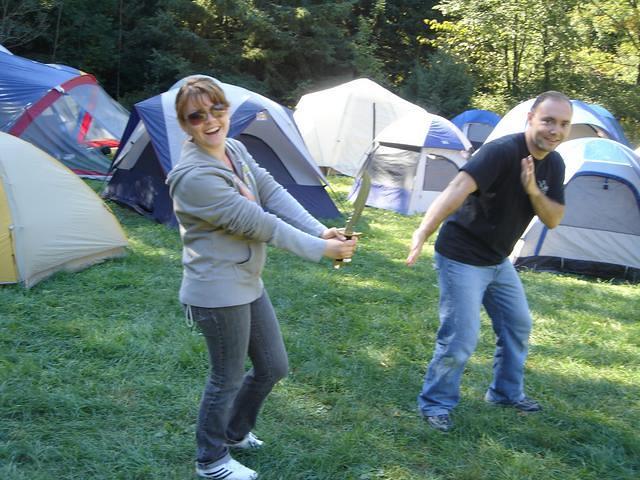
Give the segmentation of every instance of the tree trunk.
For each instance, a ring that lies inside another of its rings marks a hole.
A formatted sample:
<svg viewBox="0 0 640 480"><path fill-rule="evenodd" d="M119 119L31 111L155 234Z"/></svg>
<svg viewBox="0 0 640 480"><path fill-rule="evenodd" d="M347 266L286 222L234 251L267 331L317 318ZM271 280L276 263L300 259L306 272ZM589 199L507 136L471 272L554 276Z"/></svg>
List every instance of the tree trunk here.
<svg viewBox="0 0 640 480"><path fill-rule="evenodd" d="M62 11L63 9L64 0L59 0L58 10L53 46L51 59L52 63L55 63L57 50L59 39L60 28Z"/></svg>

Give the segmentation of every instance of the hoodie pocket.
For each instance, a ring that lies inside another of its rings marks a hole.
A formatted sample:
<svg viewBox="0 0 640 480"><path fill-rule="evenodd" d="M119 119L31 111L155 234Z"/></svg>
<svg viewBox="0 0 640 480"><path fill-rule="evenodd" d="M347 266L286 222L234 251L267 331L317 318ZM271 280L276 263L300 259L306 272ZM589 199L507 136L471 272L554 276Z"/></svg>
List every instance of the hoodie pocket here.
<svg viewBox="0 0 640 480"><path fill-rule="evenodd" d="M266 260L266 244L259 242L252 242L247 244L249 255L247 260L236 264L237 268L255 275L259 275L262 271Z"/></svg>

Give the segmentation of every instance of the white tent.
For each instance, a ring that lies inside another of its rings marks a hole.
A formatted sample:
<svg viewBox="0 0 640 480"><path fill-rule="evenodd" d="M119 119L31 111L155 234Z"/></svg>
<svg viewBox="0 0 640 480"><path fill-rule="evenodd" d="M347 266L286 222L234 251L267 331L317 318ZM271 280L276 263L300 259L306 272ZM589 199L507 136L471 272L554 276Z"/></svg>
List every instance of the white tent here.
<svg viewBox="0 0 640 480"><path fill-rule="evenodd" d="M370 80L362 78L332 88L303 95L295 108L294 117L295 121L311 154L318 166L331 168L347 175L354 176L359 171L364 154L378 133L394 121L409 113L425 113L425 110L403 99Z"/></svg>
<svg viewBox="0 0 640 480"><path fill-rule="evenodd" d="M375 139L365 157L365 167L371 178L371 188L366 205L392 210L404 214L411 214L425 211L432 202L457 174L460 167L466 162L471 144L464 134L450 121L442 117L424 112L406 115L386 127ZM355 186L353 194L357 193L359 185Z"/></svg>
<svg viewBox="0 0 640 480"><path fill-rule="evenodd" d="M597 109L590 105L578 100L571 100L573 107L572 125L570 134L567 140L578 138L589 137L609 138L617 141L626 145L626 140L621 133L621 128L612 122L617 122L612 118L605 118ZM522 132L526 129L527 121L527 115L536 99L531 99L517 105L506 114L497 124L486 139L485 143L500 137L513 133Z"/></svg>
<svg viewBox="0 0 640 480"><path fill-rule="evenodd" d="M613 140L597 138L581 138L565 142L557 148L567 166L565 178L565 214L559 226L549 231L536 216L514 249L511 258L517 266L538 269L640 281L640 157L627 147Z"/></svg>
<svg viewBox="0 0 640 480"><path fill-rule="evenodd" d="M0 132L0 283L22 283L28 288L59 270L73 271L80 270L107 258L124 255L127 240L119 223L96 193L69 169L49 155L31 144L9 134Z"/></svg>

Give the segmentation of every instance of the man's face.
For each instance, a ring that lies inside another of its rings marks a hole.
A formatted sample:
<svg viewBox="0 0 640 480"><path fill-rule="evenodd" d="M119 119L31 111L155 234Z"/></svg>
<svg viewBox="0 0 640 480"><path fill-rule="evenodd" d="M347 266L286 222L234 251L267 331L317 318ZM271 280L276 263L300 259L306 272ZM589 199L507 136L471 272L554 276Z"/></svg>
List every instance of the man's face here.
<svg viewBox="0 0 640 480"><path fill-rule="evenodd" d="M568 102L559 99L547 98L537 106L536 110L528 113L528 127L526 133L530 149L532 148L537 151L530 151L535 157L543 157L554 149L563 141L568 137L571 128L572 108Z"/></svg>

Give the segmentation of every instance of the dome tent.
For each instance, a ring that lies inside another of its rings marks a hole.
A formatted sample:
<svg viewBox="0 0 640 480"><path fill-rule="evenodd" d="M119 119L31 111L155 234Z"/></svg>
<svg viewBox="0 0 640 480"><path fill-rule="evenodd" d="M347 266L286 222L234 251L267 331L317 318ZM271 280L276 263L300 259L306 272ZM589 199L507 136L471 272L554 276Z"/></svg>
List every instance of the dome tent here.
<svg viewBox="0 0 640 480"><path fill-rule="evenodd" d="M572 126L570 134L567 140L578 138L589 137L609 138L623 144L628 145L626 138L620 133L622 130L613 117L607 118L603 117L599 111L591 105L578 100L571 100L573 107ZM527 123L527 115L536 99L531 99L517 105L506 114L498 123L486 139L485 143L497 138L513 133L522 132L525 130Z"/></svg>
<svg viewBox="0 0 640 480"><path fill-rule="evenodd" d="M294 113L295 121L313 158L318 166L331 168L349 176L354 176L359 171L364 154L377 134L394 121L409 113L425 113L424 109L405 100L367 78L361 78L327 89L303 95L296 106Z"/></svg>
<svg viewBox="0 0 640 480"><path fill-rule="evenodd" d="M179 85L186 79L182 79L166 92L135 104L120 148L114 161L113 174L102 195L123 204L159 222L173 226L177 225L165 179L168 173L179 159L183 142L188 138L179 125L174 106ZM258 164L264 168L304 207L313 215L320 218L338 218L340 213L324 188L328 183L311 158L297 129L288 109L265 97L241 87L216 81L223 89L230 104L230 128L228 136L242 141Z"/></svg>
<svg viewBox="0 0 640 480"><path fill-rule="evenodd" d="M550 230L535 216L512 253L511 258L518 267L591 275L606 278L617 278L640 282L640 157L629 148L613 140L598 138L579 138L562 143L557 149L566 163L565 188L565 215L557 227Z"/></svg>
<svg viewBox="0 0 640 480"><path fill-rule="evenodd" d="M466 161L471 145L465 136L452 122L436 115L423 112L404 116L391 124L378 134L363 159L363 168L367 170L371 179L371 188L366 205L392 210L404 214L411 214L425 211L432 202L457 174L459 169ZM352 195L356 194L360 185L356 184Z"/></svg>
<svg viewBox="0 0 640 480"><path fill-rule="evenodd" d="M472 109L464 112L450 119L467 137L471 143L474 149L478 149L483 143L500 120L500 116L493 112L487 110L477 109Z"/></svg>
<svg viewBox="0 0 640 480"><path fill-rule="evenodd" d="M29 288L59 270L76 271L108 258L124 255L127 240L119 223L103 202L85 182L54 158L31 144L11 135L0 132L0 283L22 283Z"/></svg>
<svg viewBox="0 0 640 480"><path fill-rule="evenodd" d="M72 68L60 65L47 65L18 56L0 52L0 130L22 138L50 154L78 174L87 177L103 177L108 173L111 161L102 151L103 147L117 147L127 121L128 112L107 94L98 84L93 76Z"/></svg>

